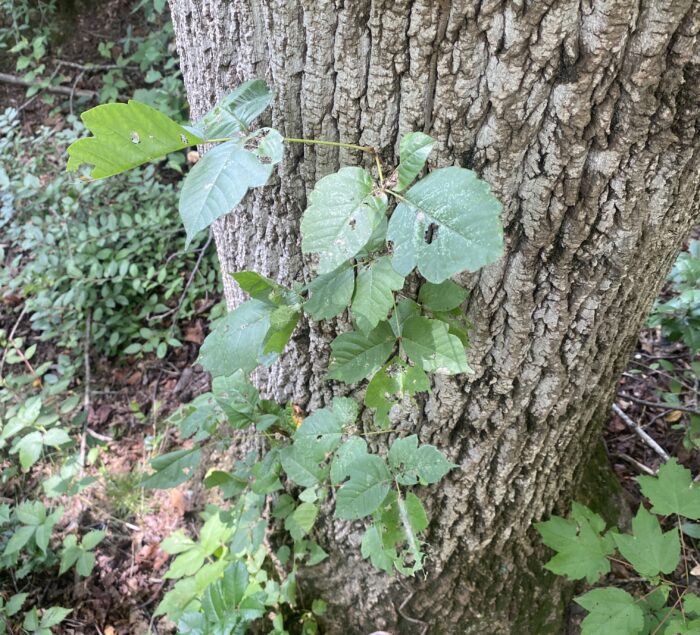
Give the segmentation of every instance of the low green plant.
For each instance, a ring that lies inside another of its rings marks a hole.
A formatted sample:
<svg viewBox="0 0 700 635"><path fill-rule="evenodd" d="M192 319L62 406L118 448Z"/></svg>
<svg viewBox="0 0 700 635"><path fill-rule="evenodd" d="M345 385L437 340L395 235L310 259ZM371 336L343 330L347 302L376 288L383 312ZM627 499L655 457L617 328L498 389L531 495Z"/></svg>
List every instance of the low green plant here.
<svg viewBox="0 0 700 635"><path fill-rule="evenodd" d="M545 544L557 553L544 567L571 580L584 580L593 585L611 571L611 562L619 563L644 582L643 588L635 595L615 586L597 587L576 598L576 602L589 612L582 624L582 635L697 635L700 631L700 597L691 590L691 580L686 563L683 575L684 584L676 583L669 578L682 564L681 556L700 536L700 525L691 521L700 520L700 487L693 482L690 472L673 459L660 467L657 477L643 476L637 478L642 493L651 506L650 512L642 502L632 523L632 531L624 534L615 527L608 529L604 520L585 506L575 503L568 519L556 516L535 525Z"/></svg>
<svg viewBox="0 0 700 635"><path fill-rule="evenodd" d="M78 354L85 342L88 317L90 324L89 345L94 352L109 356L154 353L163 358L170 346L180 346L180 321L194 317L198 303L219 292L214 253L200 254L206 246L204 237L186 251L184 237L173 211L178 199L175 186L159 177L154 167L112 182L89 185L58 170L60 150L80 136L80 126L57 131L42 127L33 137L24 136L14 113L8 110L0 119L0 129L5 133L0 143L0 178L5 184L0 224L5 244L0 250L4 265L0 271L0 295L20 297L33 329L40 334L41 338Z"/></svg>
<svg viewBox="0 0 700 635"><path fill-rule="evenodd" d="M669 276L669 299L656 302L648 320L649 327L661 327L663 334L671 342L682 341L694 355L700 350L700 240L691 240L687 250L682 252L677 259Z"/></svg>
<svg viewBox="0 0 700 635"><path fill-rule="evenodd" d="M284 286L250 270L230 274L250 298L217 322L201 349L200 362L213 376L212 389L176 416L182 437L189 439L187 447L154 458L143 486L158 488L175 487L195 474L205 453L249 438L254 448L231 469L209 468L203 485L219 489L225 504L208 508L198 541L178 532L163 542L163 548L174 557L166 578L178 580L155 611L177 621L181 633L238 633L262 618L273 633L286 633L289 624L301 620L303 633L314 633L326 605L319 599L308 609L299 608L295 584L298 568L319 563L328 555L312 535L319 517L334 508L336 519L367 522L360 549L363 557L389 574L413 575L425 567L424 535L430 521L417 493L421 487L439 482L454 466L439 449L392 427L417 394L431 390L430 374L453 375L470 371L466 355L468 325L460 308L468 292L449 278L466 270L475 271L498 258L502 250L501 205L472 171L458 167L436 169L419 179L435 141L425 133L410 133L401 138L399 166L386 172L375 149L340 142L282 137L276 129L251 127L272 99L263 81L254 80L241 85L193 126L184 126L140 102L101 105L81 115L94 136L78 140L69 149L68 171L91 165L90 177L100 180L195 144L217 143L185 177L178 206L189 242L239 203L249 190L266 184L287 143L322 144L358 150L371 157L371 169L347 166L317 182L301 222L302 249L318 273L310 282ZM290 405L263 399L247 376L261 364L270 365L281 355L301 319L328 320L338 317L348 327L332 341L328 376L351 392L366 380L364 403L367 418L360 420L361 403L354 397L340 397L304 418ZM417 297L402 294L406 277L415 272L423 277ZM370 448L365 436L397 434L392 443Z"/></svg>

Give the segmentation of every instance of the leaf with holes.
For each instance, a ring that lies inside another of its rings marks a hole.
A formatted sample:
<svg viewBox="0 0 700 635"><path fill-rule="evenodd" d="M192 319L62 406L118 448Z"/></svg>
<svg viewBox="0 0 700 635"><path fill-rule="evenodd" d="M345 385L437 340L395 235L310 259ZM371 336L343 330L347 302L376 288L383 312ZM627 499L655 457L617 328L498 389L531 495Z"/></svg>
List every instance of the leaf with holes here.
<svg viewBox="0 0 700 635"><path fill-rule="evenodd" d="M396 191L402 191L412 182L424 166L436 140L421 132L414 132L404 135L401 140L399 149L400 161L397 171L397 180Z"/></svg>
<svg viewBox="0 0 700 635"><path fill-rule="evenodd" d="M367 243L386 212L387 202L385 194L374 194L374 184L368 171L358 167L346 167L319 180L309 198L309 205L304 214L301 222L302 248L303 253L319 254L318 272L322 274L329 273L357 254Z"/></svg>
<svg viewBox="0 0 700 635"><path fill-rule="evenodd" d="M389 453L389 464L397 480L400 484L409 486L414 485L418 482L429 484L437 483L446 473L458 466L449 462L437 448L431 445L422 445L418 448L418 438L415 434L407 437L396 439L391 446Z"/></svg>
<svg viewBox="0 0 700 635"><path fill-rule="evenodd" d="M66 169L70 172L75 171L85 164L94 166L90 174L91 179L99 179L123 172L150 161L161 158L172 152L201 143L202 139L157 110L145 104L131 100L127 104L117 103L100 105L81 114L81 119L93 136L82 138L71 144L67 150L69 157Z"/></svg>
<svg viewBox="0 0 700 635"><path fill-rule="evenodd" d="M208 139L230 137L247 131L253 121L270 105L272 98L269 88L263 80L250 80L240 85L231 93L220 101L196 123L196 128L203 138Z"/></svg>
<svg viewBox="0 0 700 635"><path fill-rule="evenodd" d="M398 358L394 358L374 375L368 385L365 395L365 405L376 410L375 417L375 424L381 428L387 428L389 424L389 414L392 407L403 399L404 395L414 395L419 392L429 391L431 382L425 372L419 366L410 366Z"/></svg>
<svg viewBox="0 0 700 635"><path fill-rule="evenodd" d="M471 372L471 368L468 365L464 346L458 337L449 333L448 327L444 322L423 317L411 317L405 323L402 330L402 343L409 358L415 363L421 366L425 371L448 375Z"/></svg>
<svg viewBox="0 0 700 635"><path fill-rule="evenodd" d="M388 314L394 305L394 291L400 290L404 283L404 277L394 271L389 256L384 256L360 268L357 275L356 287L351 309L353 316L358 327L364 334L375 328L380 321L385 321Z"/></svg>
<svg viewBox="0 0 700 635"><path fill-rule="evenodd" d="M354 520L361 518L370 514L381 505L390 489L391 476L383 459L376 455L369 455L361 456L347 467L351 479L341 486L336 495L336 516L341 519Z"/></svg>
<svg viewBox="0 0 700 635"><path fill-rule="evenodd" d="M366 335L360 332L354 331L341 334L331 343L331 357L329 367L328 377L348 383L354 383L370 376L383 365L393 350L396 341L392 330L387 322L381 322L375 329Z"/></svg>
<svg viewBox="0 0 700 635"><path fill-rule="evenodd" d="M304 304L304 309L315 321L333 318L351 304L355 282L353 267L346 263L333 271L315 278L308 286L310 297Z"/></svg>
<svg viewBox="0 0 700 635"><path fill-rule="evenodd" d="M266 184L272 172L273 166L282 159L282 139L277 131L270 129L262 129L249 137L248 142L256 144L252 150L246 149L246 140L226 142L215 147L204 155L195 165L184 180L179 203L179 210L187 235L186 246L197 232L208 227L218 218L232 211L240 202L250 188L260 187Z"/></svg>
<svg viewBox="0 0 700 635"><path fill-rule="evenodd" d="M477 178L474 172L458 167L437 169L416 183L401 199L389 221L387 240L393 243L392 263L395 270L406 277L415 266L429 282L439 283L462 271L475 271L499 258L502 252L502 231L500 220L501 203L490 193L489 185Z"/></svg>

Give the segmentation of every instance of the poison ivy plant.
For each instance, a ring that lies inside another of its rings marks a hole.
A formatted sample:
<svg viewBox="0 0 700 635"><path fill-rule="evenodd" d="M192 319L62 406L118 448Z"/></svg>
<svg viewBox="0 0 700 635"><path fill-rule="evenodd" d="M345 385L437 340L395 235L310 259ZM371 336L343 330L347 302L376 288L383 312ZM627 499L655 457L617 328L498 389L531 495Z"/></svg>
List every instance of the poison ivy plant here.
<svg viewBox="0 0 700 635"><path fill-rule="evenodd" d="M265 84L256 79L239 87L193 125L181 125L142 104L103 105L82 115L94 135L71 146L69 170L92 164L92 179L117 173L190 144L216 144L185 177L179 211L189 239L238 205L249 190L263 186L282 157L285 143L326 144L360 150L370 156L369 166L348 166L317 181L300 224L301 251L309 256L310 279L286 287L251 270L231 274L249 298L217 323L201 348L199 361L213 376L212 388L172 418L191 445L155 458L145 487L174 487L195 474L204 446L224 449L240 436L256 439L257 447L228 470L210 469L203 485L218 488L226 505L208 508L198 540L177 532L162 544L175 558L166 577L177 580L156 611L177 621L181 633L236 633L265 616L273 633L285 633L285 617L295 613L304 633L315 633L326 603L317 598L310 611L298 609L295 586L298 567L316 565L328 556L312 536L320 517L331 506L338 521L365 521L361 555L386 572L411 576L424 567L424 535L431 521L417 493L419 487L437 483L456 466L437 447L421 443L416 434L398 435L386 452L370 452L364 435L389 432L396 412L431 387L429 374L454 375L470 371L466 354L468 325L460 308L468 292L450 277L465 271L474 271L496 260L502 252L501 205L474 172L457 166L424 171L435 140L423 133L410 133L401 138L399 163L386 179L378 153L372 148L330 141L283 138L275 129L254 127L255 120L273 100ZM272 364L285 349L300 322L342 317L340 332L331 343L327 378L350 386L367 381L364 402L375 418L361 417L360 403L352 397L336 397L331 404L305 416L296 406L262 399L248 377L258 366ZM285 532L275 534L276 550L270 545L273 523ZM410 293L402 291L411 275Z"/></svg>

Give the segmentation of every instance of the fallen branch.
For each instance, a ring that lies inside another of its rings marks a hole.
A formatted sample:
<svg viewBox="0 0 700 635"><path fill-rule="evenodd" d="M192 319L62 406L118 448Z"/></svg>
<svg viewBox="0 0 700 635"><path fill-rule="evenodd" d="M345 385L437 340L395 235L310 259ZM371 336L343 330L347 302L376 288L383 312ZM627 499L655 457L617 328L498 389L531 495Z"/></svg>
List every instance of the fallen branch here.
<svg viewBox="0 0 700 635"><path fill-rule="evenodd" d="M640 404L659 409L670 410L676 410L700 416L700 411L690 407L667 404L663 404L656 402L641 399L625 393L620 392L617 396L623 399L632 401Z"/></svg>
<svg viewBox="0 0 700 635"><path fill-rule="evenodd" d="M627 426L634 432L648 445L665 461L670 460L670 455L638 424L629 417L617 404L613 404L612 409L614 413L618 415Z"/></svg>
<svg viewBox="0 0 700 635"><path fill-rule="evenodd" d="M8 84L28 87L37 86L48 92L65 95L69 97L73 95L90 99L95 99L98 95L98 92L84 89L73 90L65 86L45 86L43 80L28 80L12 75L4 73L0 73L0 82Z"/></svg>
<svg viewBox="0 0 700 635"><path fill-rule="evenodd" d="M614 455L626 461L634 466L639 470L651 476L656 476L657 474L655 471L632 457L624 453L619 452Z"/></svg>

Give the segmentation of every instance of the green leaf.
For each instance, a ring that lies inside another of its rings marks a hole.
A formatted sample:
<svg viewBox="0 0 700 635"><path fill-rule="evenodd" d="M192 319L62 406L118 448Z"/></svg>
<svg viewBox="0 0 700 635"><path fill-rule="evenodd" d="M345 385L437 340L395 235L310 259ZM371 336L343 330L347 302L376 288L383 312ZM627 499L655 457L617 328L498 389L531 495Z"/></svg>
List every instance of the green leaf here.
<svg viewBox="0 0 700 635"><path fill-rule="evenodd" d="M185 178L180 197L179 210L187 234L186 247L197 232L208 227L218 218L232 211L240 202L250 188L260 187L266 184L272 172L273 166L282 156L277 150L277 146L281 147L281 137L277 131L268 128L258 132L267 134L265 140L272 145L271 156L263 153L259 147L257 152L249 151L241 146L241 141L230 141L217 146L205 154L195 165Z"/></svg>
<svg viewBox="0 0 700 635"><path fill-rule="evenodd" d="M358 253L367 243L386 212L387 203L385 195L375 195L373 191L375 186L369 173L364 169L357 167L346 167L319 180L309 197L309 205L304 213L301 223L302 245L302 252L319 254L318 272L323 274L331 272Z"/></svg>
<svg viewBox="0 0 700 635"><path fill-rule="evenodd" d="M409 318L421 315L420 314L420 306L412 300L408 299L403 299L398 302L395 310L389 320L392 329L397 338L401 336L404 325Z"/></svg>
<svg viewBox="0 0 700 635"><path fill-rule="evenodd" d="M475 271L498 259L502 252L502 228L500 222L501 203L491 194L487 183L478 179L472 171L456 167L448 167L434 171L414 185L397 206L389 221L387 239L393 243L394 252L392 262L395 270L405 276L416 266L421 274L430 282L439 283L462 271Z"/></svg>
<svg viewBox="0 0 700 635"><path fill-rule="evenodd" d="M285 528L290 534L295 541L301 540L304 536L310 532L315 522L318 515L318 507L312 503L306 502L298 506L293 513L288 516L285 521Z"/></svg>
<svg viewBox="0 0 700 635"><path fill-rule="evenodd" d="M428 526L429 522L424 508L419 498L413 492L407 492L405 500L405 506L409 523L415 533L419 533L425 530Z"/></svg>
<svg viewBox="0 0 700 635"><path fill-rule="evenodd" d="M87 550L91 550L95 548L104 538L107 532L103 530L94 530L89 532L82 538L81 543L82 547Z"/></svg>
<svg viewBox="0 0 700 635"><path fill-rule="evenodd" d="M398 358L393 358L372 377L367 387L364 402L367 407L376 409L375 424L380 427L385 428L389 426L389 414L392 407L403 399L405 395L414 395L419 392L428 391L430 387L430 381L425 372L419 366L410 366Z"/></svg>
<svg viewBox="0 0 700 635"><path fill-rule="evenodd" d="M361 544L361 553L364 559L370 559L372 565L389 573L393 571L393 565L396 555L394 551L388 553L384 547L380 530L374 525L370 525L363 536Z"/></svg>
<svg viewBox="0 0 700 635"><path fill-rule="evenodd" d="M309 444L295 444L290 447L282 448L279 453L281 464L288 477L297 484L304 487L312 487L318 484L324 478L324 471L319 465L320 461L323 460L323 452L319 457L319 451L317 447Z"/></svg>
<svg viewBox="0 0 700 635"><path fill-rule="evenodd" d="M5 608L5 612L7 616L12 616L18 612L21 608L25 601L28 596L28 593L17 593L10 597Z"/></svg>
<svg viewBox="0 0 700 635"><path fill-rule="evenodd" d="M319 460L337 448L341 440L344 422L342 418L329 409L322 409L315 412L305 419L294 435L294 445L297 446L306 444L312 447L314 453L318 452Z"/></svg>
<svg viewBox="0 0 700 635"><path fill-rule="evenodd" d="M658 477L642 476L637 478L641 488L642 494L650 500L653 506L651 511L662 516L676 514L694 520L700 519L700 489L692 480L691 472L680 465L675 458L673 458L659 468Z"/></svg>
<svg viewBox="0 0 700 635"><path fill-rule="evenodd" d="M347 332L340 335L331 343L331 354L328 377L348 383L355 383L371 375L381 367L391 353L395 345L395 337L388 323L383 321L372 331L366 335L356 331Z"/></svg>
<svg viewBox="0 0 700 635"><path fill-rule="evenodd" d="M427 282L420 287L418 301L426 310L439 312L449 311L458 307L466 300L469 294L467 290L450 280L446 280L439 284L435 284Z"/></svg>
<svg viewBox="0 0 700 635"><path fill-rule="evenodd" d="M545 564L545 568L558 575L563 575L572 580L586 578L589 583L593 584L603 575L610 572L610 562L607 557L614 552L614 542L610 533L604 536L600 535L605 528L605 522L601 517L582 505L574 502L570 519L553 516L550 520L534 524L545 545L557 551L556 555Z"/></svg>
<svg viewBox="0 0 700 635"><path fill-rule="evenodd" d="M35 526L23 526L16 529L15 530L8 541L3 552L3 556L8 556L21 550L32 537L35 532Z"/></svg>
<svg viewBox="0 0 700 635"><path fill-rule="evenodd" d="M632 521L633 535L619 534L612 534L620 552L641 576L648 577L653 577L661 573L667 574L674 571L680 559L680 543L677 528L672 529L664 534L656 517L648 512L641 504L637 514Z"/></svg>
<svg viewBox="0 0 700 635"><path fill-rule="evenodd" d="M350 471L349 467L368 455L367 450L367 444L365 440L357 436L351 436L338 450L335 454L330 469L330 477L332 485L338 485L350 475Z"/></svg>
<svg viewBox="0 0 700 635"><path fill-rule="evenodd" d="M76 570L79 575L86 577L90 575L94 567L95 561L95 556L93 553L86 551L81 551L76 564Z"/></svg>
<svg viewBox="0 0 700 635"><path fill-rule="evenodd" d="M22 524L38 526L44 523L46 519L46 510L43 504L39 501L27 501L22 503L16 508L15 513L16 517Z"/></svg>
<svg viewBox="0 0 700 635"><path fill-rule="evenodd" d="M28 434L14 444L11 453L19 452L20 464L24 470L28 470L40 458L43 445L43 436L41 432L35 431Z"/></svg>
<svg viewBox="0 0 700 635"><path fill-rule="evenodd" d="M83 164L94 165L90 175L92 179L99 179L117 174L181 149L201 143L203 140L154 108L131 99L127 104L120 103L104 104L82 113L81 119L94 136L79 139L70 145L68 149L69 158L66 169L70 172L78 169Z"/></svg>
<svg viewBox="0 0 700 635"><path fill-rule="evenodd" d="M367 455L359 458L347 466L351 478L338 489L336 496L336 516L342 519L355 520L371 514L381 505L390 489L391 476L383 459L376 455Z"/></svg>
<svg viewBox="0 0 700 635"><path fill-rule="evenodd" d="M65 429L61 428L50 428L44 435L42 444L54 447L59 447L64 444L72 441Z"/></svg>
<svg viewBox="0 0 700 635"><path fill-rule="evenodd" d="M60 566L59 571L59 575L63 575L67 571L73 566L83 552L83 550L78 546L76 544L75 536L71 535L64 540L64 548L61 554Z"/></svg>
<svg viewBox="0 0 700 635"><path fill-rule="evenodd" d="M413 485L420 481L427 484L433 484L442 479L449 471L458 466L449 462L437 448L431 445L423 445L418 448L418 438L415 434L407 437L396 439L391 446L389 453L389 464L396 475L397 481L403 485Z"/></svg>
<svg viewBox="0 0 700 635"><path fill-rule="evenodd" d="M394 271L389 256L383 256L371 263L360 268L357 276L356 287L351 309L358 327L364 334L375 328L380 321L386 321L388 314L394 305L394 291L400 290L404 284L404 277Z"/></svg>
<svg viewBox="0 0 700 635"><path fill-rule="evenodd" d="M402 191L414 180L423 167L436 141L429 136L421 132L413 132L403 136L401 140L399 149L400 161L398 168L396 191Z"/></svg>
<svg viewBox="0 0 700 635"><path fill-rule="evenodd" d="M253 271L239 271L230 274L236 281L244 292L249 294L251 298L276 305L279 304L278 298L282 296L286 290L282 285Z"/></svg>
<svg viewBox="0 0 700 635"><path fill-rule="evenodd" d="M333 318L343 311L351 303L354 287L354 275L353 268L347 263L329 273L317 277L307 286L311 296L304 304L304 309L315 321Z"/></svg>
<svg viewBox="0 0 700 635"><path fill-rule="evenodd" d="M272 100L272 96L266 83L262 80L250 80L240 85L231 93L220 101L207 113L200 119L196 126L204 138L210 139L234 136L236 133L245 132L253 121L268 107Z"/></svg>
<svg viewBox="0 0 700 635"><path fill-rule="evenodd" d="M144 488L163 489L175 487L189 478L197 467L201 459L201 449L197 447L196 448L181 450L162 455L151 460L151 465L156 472L144 478L142 484Z"/></svg>
<svg viewBox="0 0 700 635"><path fill-rule="evenodd" d="M55 607L51 607L45 610L42 616L40 624L41 628L49 628L62 622L73 610L57 606L56 606Z"/></svg>
<svg viewBox="0 0 700 635"><path fill-rule="evenodd" d="M266 335L263 345L263 354L273 353L277 354L282 353L290 339L302 314L289 305L282 305L275 309L270 315L270 327Z"/></svg>
<svg viewBox="0 0 700 635"><path fill-rule="evenodd" d="M464 346L458 337L449 333L448 325L441 321L418 316L409 318L404 324L402 332L402 343L408 357L415 363L421 366L425 371L440 374L452 375L471 371L467 361Z"/></svg>
<svg viewBox="0 0 700 635"><path fill-rule="evenodd" d="M641 632L644 625L644 614L641 608L630 594L620 589L612 587L594 589L574 600L585 609L589 611L589 615L582 621L582 635L637 635Z"/></svg>
<svg viewBox="0 0 700 635"><path fill-rule="evenodd" d="M214 377L231 375L239 370L248 373L261 363L264 358L263 345L270 326L270 317L274 308L263 302L256 300L250 300L243 303L220 320L213 331L206 338L200 350L200 362Z"/></svg>
<svg viewBox="0 0 700 635"><path fill-rule="evenodd" d="M181 530L177 530L168 536L161 542L160 547L162 550L171 555L176 555L192 549L197 544Z"/></svg>

